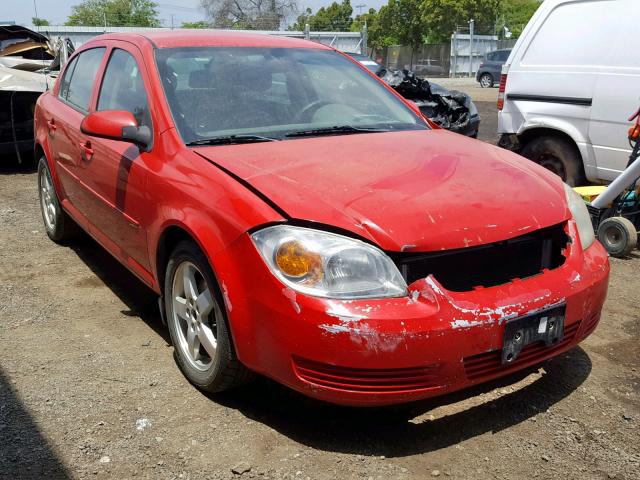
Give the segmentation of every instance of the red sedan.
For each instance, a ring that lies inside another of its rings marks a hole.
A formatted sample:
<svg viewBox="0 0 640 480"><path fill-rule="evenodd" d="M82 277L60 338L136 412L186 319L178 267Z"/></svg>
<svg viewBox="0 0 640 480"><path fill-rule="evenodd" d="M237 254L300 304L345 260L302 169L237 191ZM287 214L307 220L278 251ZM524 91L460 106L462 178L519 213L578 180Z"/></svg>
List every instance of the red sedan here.
<svg viewBox="0 0 640 480"><path fill-rule="evenodd" d="M313 397L341 404L376 405L406 402L458 390L541 362L571 348L595 330L606 294L609 269L607 255L595 239L586 206L574 192L548 171L510 152L436 128L414 108L357 63L329 47L300 40L244 33L164 33L103 35L82 46L68 62L54 89L40 97L35 114L40 202L47 233L55 242L67 241L80 226L161 297L161 311L169 329L179 367L193 384L206 391L221 391L240 384L258 372Z"/></svg>

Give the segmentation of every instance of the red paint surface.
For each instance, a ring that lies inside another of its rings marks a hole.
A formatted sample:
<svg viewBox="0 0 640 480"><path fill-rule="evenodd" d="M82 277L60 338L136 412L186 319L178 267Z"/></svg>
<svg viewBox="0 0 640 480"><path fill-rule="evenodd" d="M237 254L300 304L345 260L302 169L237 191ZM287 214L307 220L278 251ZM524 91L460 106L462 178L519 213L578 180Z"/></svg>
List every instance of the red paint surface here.
<svg viewBox="0 0 640 480"><path fill-rule="evenodd" d="M362 405L398 403L453 391L523 368L574 346L595 328L606 294L609 268L606 254L598 242L583 252L558 179L536 165L502 149L441 130L324 137L258 144L198 148L196 152L182 145L170 115L153 60L153 48L186 45L219 45L328 48L305 41L258 35L165 32L150 35L150 40L138 35L106 35L94 39L79 50L105 45L105 57L97 74L89 112L94 111L100 80L112 47L129 50L140 66L152 113L154 146L147 153L128 143L92 137L80 131L84 115L56 98L59 86L40 97L36 110L37 144L46 155L64 208L107 250L156 292L162 291L158 248L168 228L179 228L192 237L207 255L220 285L238 356L247 366L311 396L339 403ZM389 252L442 250L490 243L567 220L572 243L561 268L505 285L460 293L447 292L431 277L412 283L409 297L377 300L338 301L309 297L287 288L270 272L250 240L248 230L290 218L330 225L368 241ZM567 303L567 341L553 350L529 351L522 361L507 369L492 364L501 346L505 317L523 315L559 301ZM277 205L275 209L226 171L243 180ZM81 145L91 141L92 159L83 158ZM53 119L57 129L46 128Z"/></svg>
<svg viewBox="0 0 640 480"><path fill-rule="evenodd" d="M93 112L83 118L81 125L81 132L91 136L97 136L113 138L121 138L123 128L128 127L137 127L137 123L131 112L120 110L113 110L109 111L103 111Z"/></svg>

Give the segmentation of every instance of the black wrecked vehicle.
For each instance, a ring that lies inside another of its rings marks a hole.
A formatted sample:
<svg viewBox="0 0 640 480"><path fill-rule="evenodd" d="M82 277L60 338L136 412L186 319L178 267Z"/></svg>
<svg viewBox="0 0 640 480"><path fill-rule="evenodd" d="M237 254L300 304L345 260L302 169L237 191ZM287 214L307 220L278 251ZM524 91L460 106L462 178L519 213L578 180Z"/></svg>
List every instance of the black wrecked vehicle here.
<svg viewBox="0 0 640 480"><path fill-rule="evenodd" d="M481 119L477 109L470 96L463 92L449 90L442 86L416 76L414 72L407 70L399 70L389 69L379 64L367 56L360 54L348 54L353 58L386 82L405 98L416 103L422 113L443 128L458 133L471 137L477 138L479 126Z"/></svg>

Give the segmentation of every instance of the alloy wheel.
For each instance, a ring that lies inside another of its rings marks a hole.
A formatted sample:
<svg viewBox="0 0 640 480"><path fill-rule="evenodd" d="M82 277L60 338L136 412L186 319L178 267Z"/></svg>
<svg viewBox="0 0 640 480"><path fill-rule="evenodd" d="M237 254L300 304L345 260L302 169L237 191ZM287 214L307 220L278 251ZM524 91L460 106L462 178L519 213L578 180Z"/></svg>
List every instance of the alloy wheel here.
<svg viewBox="0 0 640 480"><path fill-rule="evenodd" d="M490 75L487 74L483 74L480 79L480 83L481 87L486 88L490 88L492 85L492 79Z"/></svg>
<svg viewBox="0 0 640 480"><path fill-rule="evenodd" d="M49 174L46 169L42 169L40 173L40 199L42 212L46 227L50 231L54 231L56 227L56 222L58 213L55 198L55 191Z"/></svg>
<svg viewBox="0 0 640 480"><path fill-rule="evenodd" d="M194 368L204 371L210 368L215 358L217 349L217 325L221 318L221 312L201 271L192 262L184 261L176 268L172 284L172 294L171 298L173 309L171 321L175 324L177 335L177 347L181 349L185 357Z"/></svg>

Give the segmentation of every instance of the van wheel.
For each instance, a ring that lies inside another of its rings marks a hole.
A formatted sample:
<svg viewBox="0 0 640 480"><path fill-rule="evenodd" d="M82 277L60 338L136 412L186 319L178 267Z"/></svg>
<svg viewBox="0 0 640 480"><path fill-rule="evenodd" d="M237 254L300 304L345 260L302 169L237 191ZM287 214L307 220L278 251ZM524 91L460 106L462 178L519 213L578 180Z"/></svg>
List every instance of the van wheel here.
<svg viewBox="0 0 640 480"><path fill-rule="evenodd" d="M185 241L178 244L172 253L166 268L164 291L167 322L177 364L189 381L201 390L212 392L221 392L245 383L254 376L236 357L226 317L221 307L223 300L207 258L194 243Z"/></svg>
<svg viewBox="0 0 640 480"><path fill-rule="evenodd" d="M521 154L525 157L546 168L556 174L565 182L573 187L585 184L585 177L581 158L575 147L568 141L558 137L550 136L543 136L534 139L527 143L522 149Z"/></svg>
<svg viewBox="0 0 640 480"><path fill-rule="evenodd" d="M633 223L625 217L611 217L606 219L599 225L597 235L598 239L602 244L610 255L617 258L627 257L636 247L638 242L637 232Z"/></svg>
<svg viewBox="0 0 640 480"><path fill-rule="evenodd" d="M481 87L484 88L492 88L494 85L494 80L492 75L488 73L484 73L480 78L479 82Z"/></svg>
<svg viewBox="0 0 640 480"><path fill-rule="evenodd" d="M38 188L40 208L46 232L50 239L57 243L64 243L77 237L80 231L79 227L75 222L61 207L53 182L46 159L43 155L39 160L38 165Z"/></svg>

